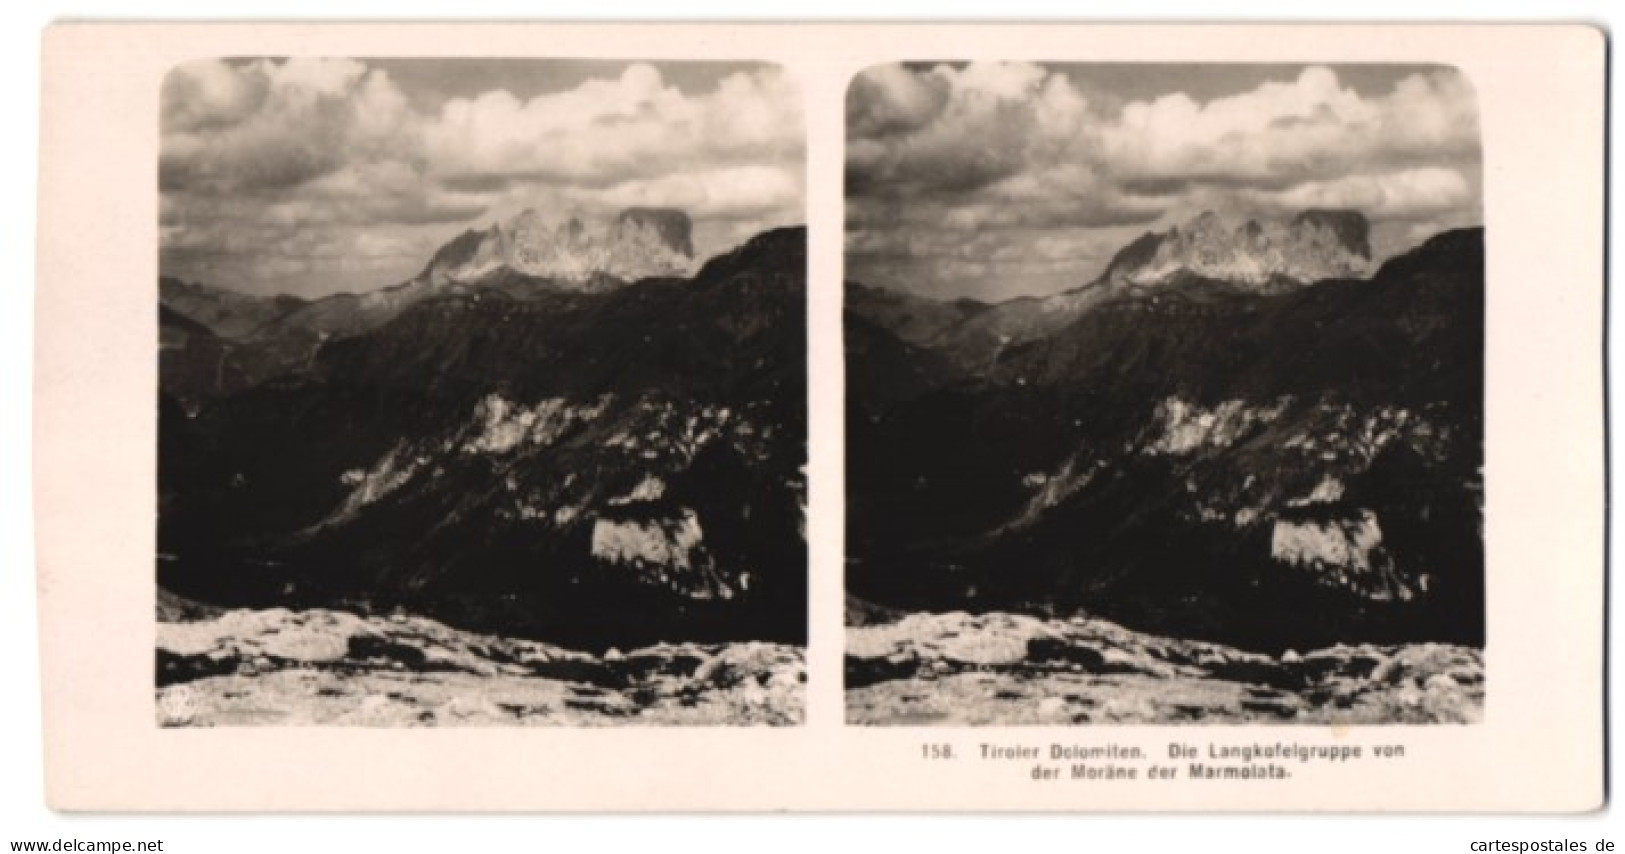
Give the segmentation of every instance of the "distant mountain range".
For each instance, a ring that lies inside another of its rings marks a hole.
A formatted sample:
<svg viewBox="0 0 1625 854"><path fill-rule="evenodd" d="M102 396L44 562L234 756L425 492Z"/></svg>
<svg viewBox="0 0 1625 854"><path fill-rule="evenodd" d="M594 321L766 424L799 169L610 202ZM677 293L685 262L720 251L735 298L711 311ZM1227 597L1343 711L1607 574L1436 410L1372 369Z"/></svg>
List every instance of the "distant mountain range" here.
<svg viewBox="0 0 1625 854"><path fill-rule="evenodd" d="M1057 614L1088 611L1145 631L1271 650L1361 641L1483 641L1483 237L1480 228L1446 232L1372 270L1368 223L1357 212L1309 210L1280 222L1227 223L1211 214L1131 242L1092 283L1052 296L999 303L943 302L848 282L846 292L849 591L861 602L893 610L1012 610Z"/></svg>
<svg viewBox="0 0 1625 854"><path fill-rule="evenodd" d="M168 589L205 602L254 606L403 608L468 628L602 647L672 639L767 639L801 643L805 632L805 230L768 231L700 265L693 261L689 218L678 210L630 209L606 221L547 224L534 212L454 238L409 281L373 292L318 299L258 298L172 280L160 282L159 581Z"/></svg>
<svg viewBox="0 0 1625 854"><path fill-rule="evenodd" d="M1148 232L1118 251L1099 277L1081 286L1045 297L1023 297L992 305L972 300L945 303L897 292L848 285L857 314L879 320L886 316L908 319L896 332L907 343L935 348L967 368L981 369L1010 347L1055 333L1099 304L1128 297L1153 297L1167 291L1186 299L1208 293L1283 293L1320 280L1358 276L1370 267L1369 224L1360 212L1307 209L1286 221L1249 220L1232 226L1210 211L1165 232Z"/></svg>

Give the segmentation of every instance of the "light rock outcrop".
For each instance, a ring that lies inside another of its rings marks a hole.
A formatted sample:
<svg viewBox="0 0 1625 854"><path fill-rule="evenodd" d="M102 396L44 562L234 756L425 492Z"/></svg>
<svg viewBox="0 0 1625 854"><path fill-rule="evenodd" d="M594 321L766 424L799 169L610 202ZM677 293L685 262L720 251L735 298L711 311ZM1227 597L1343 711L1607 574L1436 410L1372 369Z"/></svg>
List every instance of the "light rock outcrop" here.
<svg viewBox="0 0 1625 854"><path fill-rule="evenodd" d="M1230 446L1251 429L1274 422L1291 402L1284 399L1267 406L1249 405L1241 400L1231 399L1209 409L1176 396L1166 398L1158 404L1153 416L1154 429L1159 433L1147 446L1148 452L1175 455L1186 455L1203 448L1220 449Z"/></svg>
<svg viewBox="0 0 1625 854"><path fill-rule="evenodd" d="M696 513L685 508L682 514L673 518L663 518L644 521L601 518L596 520L593 528L591 552L593 556L610 563L623 564L641 563L666 567L685 572L695 569L694 555L703 543L703 533Z"/></svg>
<svg viewBox="0 0 1625 854"><path fill-rule="evenodd" d="M573 404L562 398L546 398L529 407L511 402L499 394L492 393L476 404L471 435L463 445L465 452L480 454L506 454L526 444L542 447L549 446L571 429L599 418L613 400L607 395L588 403Z"/></svg>

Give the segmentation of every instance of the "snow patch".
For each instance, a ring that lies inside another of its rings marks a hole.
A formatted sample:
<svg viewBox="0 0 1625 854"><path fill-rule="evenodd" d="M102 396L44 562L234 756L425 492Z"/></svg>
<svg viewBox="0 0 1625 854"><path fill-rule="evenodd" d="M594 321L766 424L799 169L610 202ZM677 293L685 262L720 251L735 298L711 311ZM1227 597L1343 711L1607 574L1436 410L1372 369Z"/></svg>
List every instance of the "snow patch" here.
<svg viewBox="0 0 1625 854"><path fill-rule="evenodd" d="M357 469L346 471L340 478L342 484L355 487L330 518L337 520L350 518L363 508L381 499L410 481L424 462L422 458L413 457L407 453L405 443L398 444L369 471Z"/></svg>
<svg viewBox="0 0 1625 854"><path fill-rule="evenodd" d="M1146 449L1151 454L1186 455L1205 447L1224 448L1233 444L1252 428L1272 423L1281 415L1290 401L1284 398L1269 406L1250 406L1238 399L1227 400L1211 410L1177 397L1169 397L1158 404L1154 416L1159 434Z"/></svg>
<svg viewBox="0 0 1625 854"><path fill-rule="evenodd" d="M1095 475L1105 465L1101 460L1091 463L1084 461L1080 454L1068 458L1058 471L1052 473L1030 473L1022 479L1023 485L1035 491L1018 515L1000 529L1017 530L1032 525L1047 511L1088 485Z"/></svg>

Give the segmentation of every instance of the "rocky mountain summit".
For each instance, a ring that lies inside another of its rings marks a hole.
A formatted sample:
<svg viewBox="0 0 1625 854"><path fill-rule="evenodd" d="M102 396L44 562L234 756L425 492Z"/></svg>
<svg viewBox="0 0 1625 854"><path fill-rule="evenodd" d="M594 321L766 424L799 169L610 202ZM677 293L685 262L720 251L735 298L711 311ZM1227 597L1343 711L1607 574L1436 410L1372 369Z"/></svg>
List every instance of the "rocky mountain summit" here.
<svg viewBox="0 0 1625 854"><path fill-rule="evenodd" d="M644 278L687 275L693 272L692 223L682 210L659 208L628 208L609 220L587 220L571 215L553 224L532 208L482 230L466 232L436 255L423 276L433 282L473 282L503 270L587 289L599 289Z"/></svg>
<svg viewBox="0 0 1625 854"><path fill-rule="evenodd" d="M1167 283L1183 274L1258 289L1288 289L1327 279L1345 278L1365 273L1371 261L1368 220L1358 211L1309 209L1284 220L1249 219L1233 226L1214 212L1204 212L1187 223L1164 232L1149 232L1117 253L1101 278L1111 284L1142 286Z"/></svg>

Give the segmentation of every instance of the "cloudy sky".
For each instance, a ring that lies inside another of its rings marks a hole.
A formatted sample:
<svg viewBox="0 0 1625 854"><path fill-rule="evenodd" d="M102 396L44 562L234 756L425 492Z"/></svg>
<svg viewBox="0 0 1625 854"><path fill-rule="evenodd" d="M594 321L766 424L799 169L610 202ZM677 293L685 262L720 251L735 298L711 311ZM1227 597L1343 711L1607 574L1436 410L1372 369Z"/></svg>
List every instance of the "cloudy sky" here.
<svg viewBox="0 0 1625 854"><path fill-rule="evenodd" d="M251 293L317 296L341 290L360 291L397 283L418 272L436 248L468 227L482 227L531 206L551 217L604 216L634 204L685 208L695 221L695 250L702 257L724 250L763 228L804 222L803 124L795 85L772 66L748 64L436 59L297 59L204 60L177 68L167 77L162 96L160 181L161 272Z"/></svg>
<svg viewBox="0 0 1625 854"><path fill-rule="evenodd" d="M1092 281L1119 248L1146 230L1163 230L1210 209L1228 216L1279 217L1310 207L1358 208L1372 220L1374 253L1381 258L1411 247L1442 229L1481 223L1480 145L1476 104L1470 84L1454 70L1432 66L1176 65L1044 65L1004 63L890 65L867 70L849 88L847 107L847 278L943 297L968 296L991 300L1063 290Z"/></svg>

